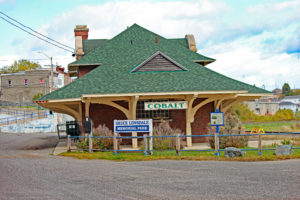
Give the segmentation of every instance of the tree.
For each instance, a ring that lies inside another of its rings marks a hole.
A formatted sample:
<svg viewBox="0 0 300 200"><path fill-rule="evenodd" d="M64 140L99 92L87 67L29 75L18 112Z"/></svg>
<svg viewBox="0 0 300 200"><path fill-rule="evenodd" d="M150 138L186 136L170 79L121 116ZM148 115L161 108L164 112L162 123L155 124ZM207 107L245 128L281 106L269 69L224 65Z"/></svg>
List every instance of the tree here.
<svg viewBox="0 0 300 200"><path fill-rule="evenodd" d="M42 67L37 63L29 61L29 60L22 59L17 61L16 61L10 66L3 67L0 72L3 73L13 73L23 71L37 69Z"/></svg>
<svg viewBox="0 0 300 200"><path fill-rule="evenodd" d="M43 93L38 92L40 93L35 94L33 98L32 99L33 103L34 101L35 100L43 96Z"/></svg>
<svg viewBox="0 0 300 200"><path fill-rule="evenodd" d="M282 87L282 93L286 96L292 95L291 94L291 89L288 83L284 83L284 85Z"/></svg>
<svg viewBox="0 0 300 200"><path fill-rule="evenodd" d="M300 89L296 89L291 91L291 95L300 95Z"/></svg>

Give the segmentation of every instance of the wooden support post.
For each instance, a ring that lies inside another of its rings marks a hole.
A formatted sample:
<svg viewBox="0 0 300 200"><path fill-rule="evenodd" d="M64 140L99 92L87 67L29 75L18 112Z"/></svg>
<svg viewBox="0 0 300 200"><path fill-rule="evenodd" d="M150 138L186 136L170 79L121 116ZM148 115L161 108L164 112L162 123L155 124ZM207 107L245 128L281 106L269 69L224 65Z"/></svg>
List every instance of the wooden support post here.
<svg viewBox="0 0 300 200"><path fill-rule="evenodd" d="M180 150L181 143L180 134L177 134L176 137L176 153L179 157L181 153Z"/></svg>
<svg viewBox="0 0 300 200"><path fill-rule="evenodd" d="M218 156L219 156L219 139L218 134L219 133L215 132L215 155Z"/></svg>
<svg viewBox="0 0 300 200"><path fill-rule="evenodd" d="M153 133L151 133L151 136L149 140L149 149L150 155L153 155Z"/></svg>
<svg viewBox="0 0 300 200"><path fill-rule="evenodd" d="M258 151L259 155L262 155L262 136L260 131L258 134Z"/></svg>
<svg viewBox="0 0 300 200"><path fill-rule="evenodd" d="M92 137L90 133L88 136L88 141L89 139L88 143L89 141L89 153L91 153L93 148L93 146Z"/></svg>
<svg viewBox="0 0 300 200"><path fill-rule="evenodd" d="M133 96L135 97L130 97L132 98L128 101L129 105L130 120L136 120L136 110L137 104L139 97L140 96ZM136 149L137 147L138 149L138 139L136 138L132 138L132 148ZM132 136L135 137L137 136L137 132L132 132Z"/></svg>
<svg viewBox="0 0 300 200"><path fill-rule="evenodd" d="M138 148L138 139L136 138L132 138L132 148L134 149ZM137 136L137 132L132 132L132 136L135 137Z"/></svg>
<svg viewBox="0 0 300 200"><path fill-rule="evenodd" d="M116 134L114 134L113 139L113 151L114 155L117 155L118 154L117 150L118 152L118 141L116 137Z"/></svg>
<svg viewBox="0 0 300 200"><path fill-rule="evenodd" d="M193 110L193 103L196 98L197 98L197 94L192 95L194 96L190 96L186 99L188 102L188 106L186 110L186 135L192 135L192 131L191 124L192 123L194 122L194 118L195 112ZM192 137L186 137L187 148L188 147L192 147Z"/></svg>
<svg viewBox="0 0 300 200"><path fill-rule="evenodd" d="M145 134L143 135L144 145L144 155L148 155L148 145L147 134Z"/></svg>
<svg viewBox="0 0 300 200"><path fill-rule="evenodd" d="M191 126L191 122L187 121L186 124L186 135L192 135ZM192 147L192 137L186 137L187 147Z"/></svg>
<svg viewBox="0 0 300 200"><path fill-rule="evenodd" d="M67 137L67 151L70 152L71 152L71 139L69 134Z"/></svg>

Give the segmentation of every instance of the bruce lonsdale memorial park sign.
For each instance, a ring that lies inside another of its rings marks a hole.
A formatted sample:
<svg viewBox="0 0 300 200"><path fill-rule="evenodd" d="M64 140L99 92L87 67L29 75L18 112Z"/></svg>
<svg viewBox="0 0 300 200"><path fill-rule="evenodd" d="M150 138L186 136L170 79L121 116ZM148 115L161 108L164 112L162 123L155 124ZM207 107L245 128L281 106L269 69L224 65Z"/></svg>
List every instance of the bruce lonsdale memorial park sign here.
<svg viewBox="0 0 300 200"><path fill-rule="evenodd" d="M187 102L185 101L173 101L171 102L145 102L144 107L145 110L171 110L176 109L174 110L181 109L187 109Z"/></svg>
<svg viewBox="0 0 300 200"><path fill-rule="evenodd" d="M130 132L152 132L152 119L147 119L145 120L114 120L114 131L115 133Z"/></svg>

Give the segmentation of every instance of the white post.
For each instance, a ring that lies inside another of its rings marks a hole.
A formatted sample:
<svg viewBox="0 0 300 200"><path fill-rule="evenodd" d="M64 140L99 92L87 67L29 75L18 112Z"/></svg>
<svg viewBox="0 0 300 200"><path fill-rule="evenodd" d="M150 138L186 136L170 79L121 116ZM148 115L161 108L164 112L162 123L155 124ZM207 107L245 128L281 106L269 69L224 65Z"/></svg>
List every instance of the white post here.
<svg viewBox="0 0 300 200"><path fill-rule="evenodd" d="M71 150L71 139L69 134L67 137L67 151L70 152Z"/></svg>
<svg viewBox="0 0 300 200"><path fill-rule="evenodd" d="M149 154L147 153L148 149L148 143L147 138L147 134L145 134L143 135L144 143L144 155L145 155Z"/></svg>
<svg viewBox="0 0 300 200"><path fill-rule="evenodd" d="M176 152L179 157L180 155L180 149L181 143L180 138L180 134L177 134L176 137Z"/></svg>
<svg viewBox="0 0 300 200"><path fill-rule="evenodd" d="M149 147L150 155L154 154L153 153L153 136L152 138L153 134L153 126L152 119L150 119L150 130L149 134L150 138L149 143Z"/></svg>
<svg viewBox="0 0 300 200"><path fill-rule="evenodd" d="M93 146L91 134L90 133L88 137L89 145L89 153L91 153L93 148Z"/></svg>
<svg viewBox="0 0 300 200"><path fill-rule="evenodd" d="M116 137L116 133L114 133L113 138L113 151L114 155L117 155L119 153L117 151L118 147L118 143L116 142L118 142Z"/></svg>

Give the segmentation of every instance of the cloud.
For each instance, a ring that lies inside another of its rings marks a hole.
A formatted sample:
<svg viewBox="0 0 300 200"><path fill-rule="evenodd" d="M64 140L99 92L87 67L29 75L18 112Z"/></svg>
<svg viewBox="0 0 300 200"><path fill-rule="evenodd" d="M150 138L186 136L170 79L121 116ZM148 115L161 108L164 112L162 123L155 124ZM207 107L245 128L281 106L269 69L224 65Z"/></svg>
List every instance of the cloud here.
<svg viewBox="0 0 300 200"><path fill-rule="evenodd" d="M296 87L300 85L300 74L299 65L300 61L296 55L290 55L285 53L277 52L269 54L264 53L256 43L259 43L259 38L252 38L248 40L241 39L234 42L221 44L211 49L207 49L206 51L214 52L214 48L225 49L232 49L229 51L218 51L221 53L212 54L210 55L218 61L206 66L207 67L220 73L238 80L260 87L264 85L267 89L271 90L277 87L281 88L284 83L288 82L292 88Z"/></svg>
<svg viewBox="0 0 300 200"><path fill-rule="evenodd" d="M38 31L69 46L74 47L74 25L85 24L90 28L89 39L104 38L110 39L134 23L138 24L167 38L182 38L187 34L194 33L199 53L218 59L216 62L207 66L212 69L239 80L260 86L264 85L271 90L276 86L281 87L284 82L290 81L291 86L295 85L300 86L299 77L299 61L296 54L300 36L300 16L298 12L300 8L300 2L295 0L286 2L263 1L245 8L238 14L233 10L233 6L220 0L184 1L168 2L127 0L129 1L111 1L99 4L87 4L70 11L59 14L50 22L40 27ZM36 51L41 51L52 57L55 61L64 66L74 60L69 53L28 36L31 40L15 40L15 44L18 54L28 57L33 56L37 58L43 57ZM44 61L46 65L50 61Z"/></svg>
<svg viewBox="0 0 300 200"><path fill-rule="evenodd" d="M60 14L47 24L40 27L38 31L69 46L74 47L74 26L81 24L87 24L90 30L89 35L89 39L98 38L111 38L118 34L129 26L135 23L139 24L144 27L165 37L172 38L184 37L187 33L194 33L197 41L201 42L207 40L216 30L218 25L214 23L228 8L226 4L218 0L210 1L212 0L194 1L164 2L144 1L130 0L132 1L110 2L98 5L86 5L78 7L74 10ZM25 40L20 43L19 53L24 52L29 52L28 56L33 53L30 52L42 51L50 55L62 55L66 56L71 54L36 39Z"/></svg>
<svg viewBox="0 0 300 200"><path fill-rule="evenodd" d="M275 3L272 1L266 2L251 6L250 5L247 9L247 13L251 16L253 23L253 25L265 30L268 29L276 29L286 25L290 25L290 24L295 22L299 23L300 17L299 13L300 5L300 1L296 0L292 0L294 1L276 2Z"/></svg>

